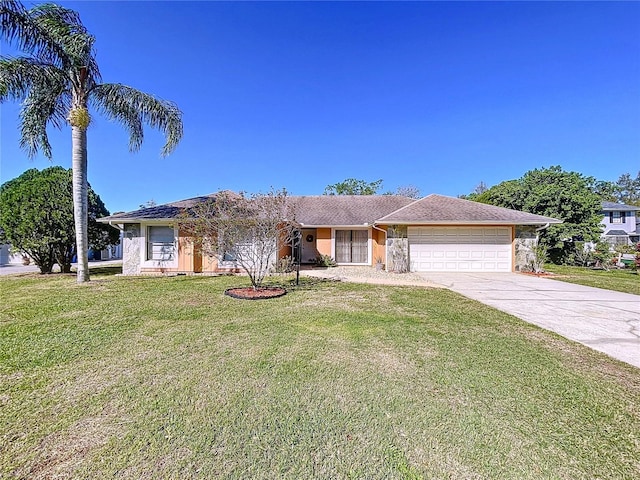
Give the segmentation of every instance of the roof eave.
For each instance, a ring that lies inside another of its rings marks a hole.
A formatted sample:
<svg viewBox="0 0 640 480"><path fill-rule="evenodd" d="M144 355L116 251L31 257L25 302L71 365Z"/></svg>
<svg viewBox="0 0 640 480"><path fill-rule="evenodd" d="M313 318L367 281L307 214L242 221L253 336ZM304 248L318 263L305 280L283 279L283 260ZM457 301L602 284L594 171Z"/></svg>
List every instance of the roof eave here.
<svg viewBox="0 0 640 480"><path fill-rule="evenodd" d="M373 223L349 224L307 224L298 222L298 224L301 228L305 229L322 228L359 228L370 227Z"/></svg>
<svg viewBox="0 0 640 480"><path fill-rule="evenodd" d="M105 218L96 219L97 222L108 224L114 224L137 223L158 223L175 222L177 218L154 218L150 219L140 218L115 218L103 217Z"/></svg>
<svg viewBox="0 0 640 480"><path fill-rule="evenodd" d="M462 220L442 220L424 221L381 220L374 223L380 225L534 225L557 224L563 223L562 221L556 220L528 221L510 221L484 220L480 221Z"/></svg>

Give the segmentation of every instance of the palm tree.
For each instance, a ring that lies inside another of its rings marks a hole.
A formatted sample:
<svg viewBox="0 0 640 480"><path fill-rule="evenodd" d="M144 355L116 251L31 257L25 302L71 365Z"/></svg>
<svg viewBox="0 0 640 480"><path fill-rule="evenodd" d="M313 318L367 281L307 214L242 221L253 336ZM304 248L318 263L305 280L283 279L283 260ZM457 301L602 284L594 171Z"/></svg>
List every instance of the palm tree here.
<svg viewBox="0 0 640 480"><path fill-rule="evenodd" d="M129 147L131 151L138 151L143 141L143 122L158 129L165 135L166 141L161 153L164 157L174 150L182 136L182 113L174 103L162 100L122 84L103 83L95 57L93 46L95 39L82 24L77 12L52 4L43 4L28 10L16 0L1 0L0 5L0 37L15 46L28 56L18 57L0 57L0 102L11 100L23 102L20 117L21 137L20 146L33 158L40 149L49 160L52 154L47 135L47 125L59 128L69 124L72 132L72 160L74 211L78 264L77 282L89 281L88 260L87 138L87 129L91 119L89 107L122 124L130 134Z"/></svg>

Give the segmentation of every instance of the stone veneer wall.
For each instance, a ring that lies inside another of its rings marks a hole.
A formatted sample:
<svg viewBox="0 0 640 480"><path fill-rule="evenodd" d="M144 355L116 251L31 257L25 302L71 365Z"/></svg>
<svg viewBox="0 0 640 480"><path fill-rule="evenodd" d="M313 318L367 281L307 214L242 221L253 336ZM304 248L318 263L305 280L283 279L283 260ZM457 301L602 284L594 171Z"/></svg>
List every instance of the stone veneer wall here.
<svg viewBox="0 0 640 480"><path fill-rule="evenodd" d="M407 234L407 227L403 225L393 225L388 227L387 234L387 270L398 273L404 273L409 271L409 248Z"/></svg>
<svg viewBox="0 0 640 480"><path fill-rule="evenodd" d="M123 238L123 275L136 275L140 274L140 269L141 229L140 224L125 224Z"/></svg>
<svg viewBox="0 0 640 480"><path fill-rule="evenodd" d="M515 243L515 251L516 255L515 262L515 271L531 271L532 265L534 258L533 248L536 246L538 240L535 226L516 226Z"/></svg>

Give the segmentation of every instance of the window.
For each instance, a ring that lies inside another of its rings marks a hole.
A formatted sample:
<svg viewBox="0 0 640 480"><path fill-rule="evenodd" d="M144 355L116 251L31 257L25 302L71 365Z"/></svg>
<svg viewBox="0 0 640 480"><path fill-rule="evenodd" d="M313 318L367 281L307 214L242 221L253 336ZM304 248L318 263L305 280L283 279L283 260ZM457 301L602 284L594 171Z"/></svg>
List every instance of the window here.
<svg viewBox="0 0 640 480"><path fill-rule="evenodd" d="M626 219L625 216L626 218L625 212L617 211L612 211L614 212L610 212L610 223L615 224L624 224Z"/></svg>
<svg viewBox="0 0 640 480"><path fill-rule="evenodd" d="M237 257L234 251L225 249L223 249L222 260L222 262L235 262L237 261Z"/></svg>
<svg viewBox="0 0 640 480"><path fill-rule="evenodd" d="M335 230L335 258L337 263L368 263L368 234L367 230Z"/></svg>
<svg viewBox="0 0 640 480"><path fill-rule="evenodd" d="M173 261L175 253L175 240L173 227L165 226L149 226L147 229L147 255L146 259L150 261Z"/></svg>
<svg viewBox="0 0 640 480"><path fill-rule="evenodd" d="M611 245L615 246L618 245L628 245L628 239L629 237L625 235L613 235L609 236L605 236L605 241Z"/></svg>

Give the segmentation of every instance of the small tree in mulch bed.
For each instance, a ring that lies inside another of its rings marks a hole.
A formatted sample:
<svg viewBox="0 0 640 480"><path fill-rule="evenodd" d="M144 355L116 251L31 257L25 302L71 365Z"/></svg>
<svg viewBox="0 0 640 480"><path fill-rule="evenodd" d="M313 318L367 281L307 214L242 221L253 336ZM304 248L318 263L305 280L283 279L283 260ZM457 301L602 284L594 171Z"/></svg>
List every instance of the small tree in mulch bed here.
<svg viewBox="0 0 640 480"><path fill-rule="evenodd" d="M270 289L261 286L265 278L276 261L279 246L291 243L296 229L295 216L288 203L285 189L261 194L246 195L227 191L220 192L207 201L194 206L181 221L181 227L193 236L204 254L216 257L221 260L231 261L247 274L251 282L253 291ZM265 296L256 294L246 296L253 298Z"/></svg>

